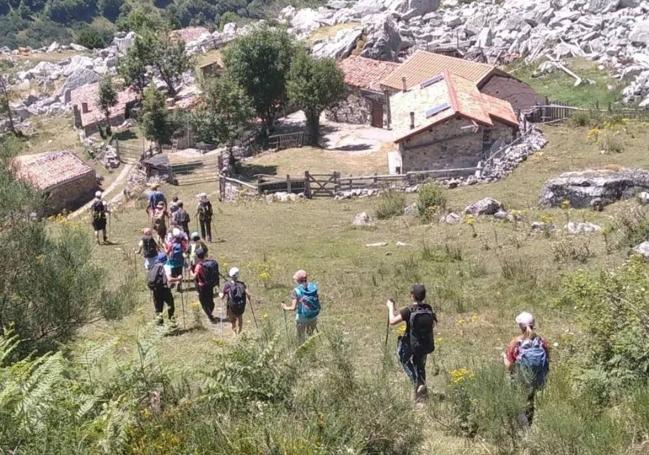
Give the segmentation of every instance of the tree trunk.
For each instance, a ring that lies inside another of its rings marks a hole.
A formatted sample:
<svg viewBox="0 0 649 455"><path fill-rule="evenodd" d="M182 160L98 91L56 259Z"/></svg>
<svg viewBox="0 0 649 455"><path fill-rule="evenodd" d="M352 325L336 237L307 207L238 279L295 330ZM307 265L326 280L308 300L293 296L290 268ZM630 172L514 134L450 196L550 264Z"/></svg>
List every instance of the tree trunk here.
<svg viewBox="0 0 649 455"><path fill-rule="evenodd" d="M316 147L319 147L319 140L320 132L319 123L320 111L311 111L305 111L306 119L306 128L309 135L309 145Z"/></svg>
<svg viewBox="0 0 649 455"><path fill-rule="evenodd" d="M18 132L16 131L12 113L9 101L9 95L7 87L7 83L5 79L0 76L0 95L3 99L1 101L5 108L9 124L9 129L11 133L15 136L19 136Z"/></svg>

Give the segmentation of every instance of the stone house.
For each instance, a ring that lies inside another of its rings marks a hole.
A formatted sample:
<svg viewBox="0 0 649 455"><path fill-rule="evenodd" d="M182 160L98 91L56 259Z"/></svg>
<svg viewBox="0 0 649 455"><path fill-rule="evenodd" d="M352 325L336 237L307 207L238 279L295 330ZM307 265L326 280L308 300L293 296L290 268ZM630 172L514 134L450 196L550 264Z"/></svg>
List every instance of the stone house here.
<svg viewBox="0 0 649 455"><path fill-rule="evenodd" d="M105 119L104 114L98 106L99 83L95 83L85 85L76 89L72 90L70 94L74 117L74 127L82 129L87 137L99 131L99 127L105 124ZM138 95L136 91L130 87L117 93L117 104L110 108L109 122L112 127L121 125L130 115L131 110L138 102Z"/></svg>
<svg viewBox="0 0 649 455"><path fill-rule="evenodd" d="M509 102L494 97L480 92L472 81L446 71L404 92L397 92L390 97L390 104L392 108L392 124L396 135L395 142L398 146L398 150L388 155L390 174L397 174L411 171L466 168L476 167L480 161L486 158L499 147L513 140L518 130L517 116Z"/></svg>
<svg viewBox="0 0 649 455"><path fill-rule="evenodd" d="M58 213L64 210L75 210L92 199L97 188L97 179L95 171L81 160L77 155L70 151L57 151L39 154L18 156L12 160L12 168L16 178L27 183L43 194L45 198L45 215Z"/></svg>
<svg viewBox="0 0 649 455"><path fill-rule="evenodd" d="M346 99L325 112L326 118L333 121L356 124L367 124L375 127L382 128L388 125L387 108L387 98L379 83L400 65L395 63L375 60L358 56L351 56L337 63L344 74L348 95Z"/></svg>
<svg viewBox="0 0 649 455"><path fill-rule="evenodd" d="M380 84L382 89L392 94L399 91L408 90L444 71L460 76L472 82L480 92L502 100L508 101L516 113L524 112L537 104L544 104L545 100L533 90L530 86L495 66L431 52L417 50L394 71L384 78Z"/></svg>

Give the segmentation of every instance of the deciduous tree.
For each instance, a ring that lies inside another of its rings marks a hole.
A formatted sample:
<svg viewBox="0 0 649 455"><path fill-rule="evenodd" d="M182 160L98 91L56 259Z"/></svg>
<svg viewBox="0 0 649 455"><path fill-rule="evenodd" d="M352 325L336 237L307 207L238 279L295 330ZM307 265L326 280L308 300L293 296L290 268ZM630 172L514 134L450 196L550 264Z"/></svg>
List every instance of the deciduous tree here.
<svg viewBox="0 0 649 455"><path fill-rule="evenodd" d="M292 61L287 83L287 90L290 101L303 110L306 117L306 124L310 139L311 145L317 146L319 138L319 117L323 110L344 98L346 93L343 73L337 66L334 60L325 58L321 59L313 58L306 50L300 49Z"/></svg>
<svg viewBox="0 0 649 455"><path fill-rule="evenodd" d="M106 123L106 134L110 135L111 133L110 116L112 107L116 105L118 101L117 94L112 82L112 78L109 76L105 76L100 83L98 95L97 105L101 110L104 115Z"/></svg>
<svg viewBox="0 0 649 455"><path fill-rule="evenodd" d="M171 144L171 139L176 128L174 123L166 107L164 95L158 91L155 87L149 86L144 93L144 97L140 125L144 134L147 139L155 142L158 149L162 144Z"/></svg>

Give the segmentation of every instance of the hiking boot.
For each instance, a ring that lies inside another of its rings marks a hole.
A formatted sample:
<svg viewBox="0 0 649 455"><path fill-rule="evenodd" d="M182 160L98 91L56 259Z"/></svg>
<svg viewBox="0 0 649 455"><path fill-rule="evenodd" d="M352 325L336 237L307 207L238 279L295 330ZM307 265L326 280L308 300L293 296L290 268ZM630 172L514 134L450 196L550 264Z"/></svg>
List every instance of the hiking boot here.
<svg viewBox="0 0 649 455"><path fill-rule="evenodd" d="M169 320L169 324L171 329L176 329L178 326L177 322L174 317L171 317Z"/></svg>
<svg viewBox="0 0 649 455"><path fill-rule="evenodd" d="M417 403L421 403L425 401L427 397L427 389L426 385L422 384L416 388L415 395L415 402Z"/></svg>
<svg viewBox="0 0 649 455"><path fill-rule="evenodd" d="M210 323L214 324L218 324L220 321L220 319L214 316L208 316Z"/></svg>
<svg viewBox="0 0 649 455"><path fill-rule="evenodd" d="M161 314L157 314L159 315L156 315L155 320L156 325L161 326L163 325L163 316Z"/></svg>

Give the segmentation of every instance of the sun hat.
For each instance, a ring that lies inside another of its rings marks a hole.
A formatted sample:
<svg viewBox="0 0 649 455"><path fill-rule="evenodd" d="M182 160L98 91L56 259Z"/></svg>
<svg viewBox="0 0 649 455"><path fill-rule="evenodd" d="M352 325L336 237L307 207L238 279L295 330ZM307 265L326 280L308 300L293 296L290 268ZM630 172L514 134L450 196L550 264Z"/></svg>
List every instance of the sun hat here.
<svg viewBox="0 0 649 455"><path fill-rule="evenodd" d="M305 281L307 278L307 272L301 269L294 273L293 279L294 281L299 282Z"/></svg>
<svg viewBox="0 0 649 455"><path fill-rule="evenodd" d="M102 197L102 192L100 191L96 191L95 193L95 197L99 199Z"/></svg>
<svg viewBox="0 0 649 455"><path fill-rule="evenodd" d="M515 320L518 325L521 326L529 327L533 327L535 322L534 317L531 313L527 312L523 311L525 312L522 312L517 316Z"/></svg>
<svg viewBox="0 0 649 455"><path fill-rule="evenodd" d="M173 228L172 232L172 236L177 238L181 236L182 235L182 231L178 228Z"/></svg>
<svg viewBox="0 0 649 455"><path fill-rule="evenodd" d="M195 240L200 240L200 236L198 232L192 232L190 238L191 236L191 240L197 241Z"/></svg>
<svg viewBox="0 0 649 455"><path fill-rule="evenodd" d="M232 278L234 278L238 276L240 272L240 270L236 267L231 267L229 271L229 276Z"/></svg>

